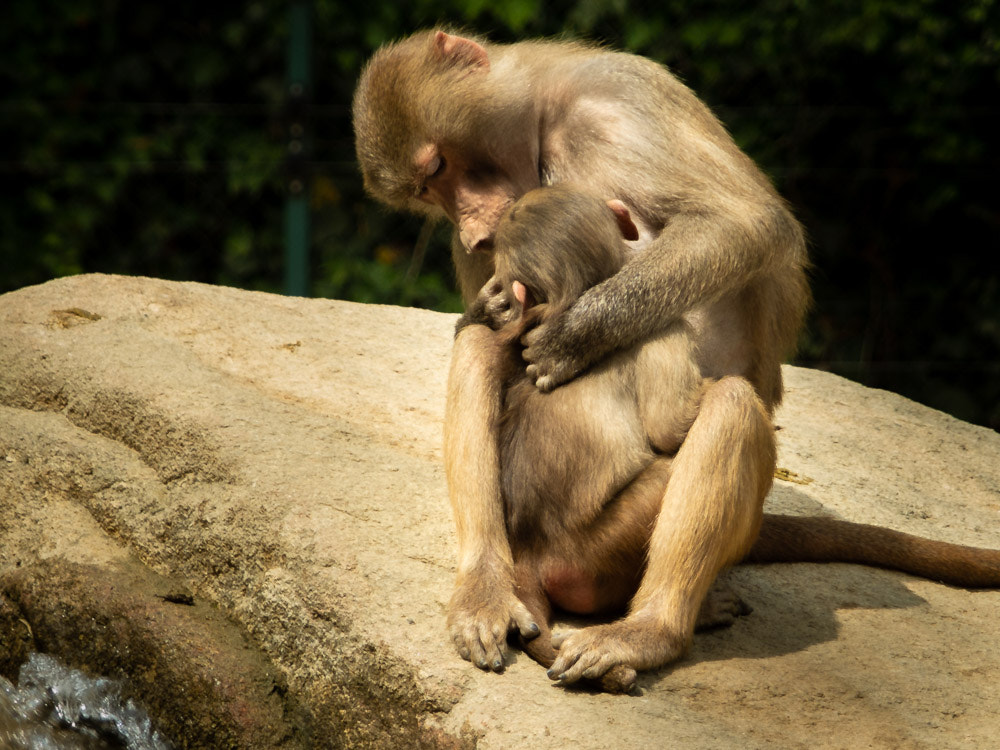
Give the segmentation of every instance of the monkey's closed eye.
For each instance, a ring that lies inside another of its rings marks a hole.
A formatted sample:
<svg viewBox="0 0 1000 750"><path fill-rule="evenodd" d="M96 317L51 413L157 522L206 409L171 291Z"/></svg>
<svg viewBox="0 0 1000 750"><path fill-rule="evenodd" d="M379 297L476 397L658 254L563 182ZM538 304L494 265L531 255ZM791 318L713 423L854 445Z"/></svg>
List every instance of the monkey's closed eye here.
<svg viewBox="0 0 1000 750"><path fill-rule="evenodd" d="M417 189L416 196L426 200L429 193L429 189L426 183L427 179L438 177L444 172L446 165L445 158L437 154L427 165L422 182Z"/></svg>
<svg viewBox="0 0 1000 750"><path fill-rule="evenodd" d="M438 156L428 171L428 177L435 177L440 175L444 172L446 165L446 161L444 157Z"/></svg>

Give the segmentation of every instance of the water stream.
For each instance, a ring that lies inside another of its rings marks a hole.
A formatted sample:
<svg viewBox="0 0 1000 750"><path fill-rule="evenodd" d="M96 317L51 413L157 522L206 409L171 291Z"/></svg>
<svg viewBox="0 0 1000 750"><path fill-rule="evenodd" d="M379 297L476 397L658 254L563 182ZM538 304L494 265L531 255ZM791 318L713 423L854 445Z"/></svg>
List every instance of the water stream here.
<svg viewBox="0 0 1000 750"><path fill-rule="evenodd" d="M147 714L130 699L122 699L120 683L109 679L91 677L80 671L67 667L54 657L34 652L20 670L17 686L0 676L0 750L170 750L170 746L160 734L154 730Z"/></svg>

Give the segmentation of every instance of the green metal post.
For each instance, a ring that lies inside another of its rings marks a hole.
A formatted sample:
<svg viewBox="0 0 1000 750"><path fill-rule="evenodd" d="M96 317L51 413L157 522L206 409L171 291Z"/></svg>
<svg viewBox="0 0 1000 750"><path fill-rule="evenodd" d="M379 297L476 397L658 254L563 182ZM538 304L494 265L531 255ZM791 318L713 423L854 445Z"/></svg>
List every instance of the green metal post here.
<svg viewBox="0 0 1000 750"><path fill-rule="evenodd" d="M311 90L311 10L309 0L292 0L289 15L288 73L288 105L289 135L287 160L288 176L288 193L285 215L285 290L288 295L307 296L309 287L309 262L310 226L307 172L307 107Z"/></svg>

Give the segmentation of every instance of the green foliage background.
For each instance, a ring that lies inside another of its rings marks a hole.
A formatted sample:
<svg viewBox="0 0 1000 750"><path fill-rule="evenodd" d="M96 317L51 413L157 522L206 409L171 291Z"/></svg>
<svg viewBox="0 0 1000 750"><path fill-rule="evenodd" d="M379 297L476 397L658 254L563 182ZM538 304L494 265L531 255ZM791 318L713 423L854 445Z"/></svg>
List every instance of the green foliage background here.
<svg viewBox="0 0 1000 750"><path fill-rule="evenodd" d="M738 141L774 179L810 231L815 307L798 362L891 390L1000 430L1000 15L1000 0L863 0L853 3L765 0L759 2L650 0L414 0L405 4L314 0L313 102L309 110L312 294L457 311L447 251L447 229L383 211L363 197L354 161L349 105L363 60L381 43L440 21L473 28L498 41L563 33L599 40L667 63L718 112ZM68 0L51 4L14 0L5 3L0 31L0 292L72 273L99 271L194 280L279 292L282 277L288 3L270 0L242 3L127 3L120 0Z"/></svg>

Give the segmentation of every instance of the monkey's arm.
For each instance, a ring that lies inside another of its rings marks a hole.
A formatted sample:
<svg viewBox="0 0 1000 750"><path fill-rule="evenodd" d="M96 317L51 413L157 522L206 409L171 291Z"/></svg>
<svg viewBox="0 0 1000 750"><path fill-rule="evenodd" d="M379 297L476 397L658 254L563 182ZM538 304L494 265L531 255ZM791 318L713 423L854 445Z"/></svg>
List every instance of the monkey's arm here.
<svg viewBox="0 0 1000 750"><path fill-rule="evenodd" d="M613 352L648 339L698 305L704 304L737 290L766 275L780 281L786 277L801 277L806 258L801 228L777 197L761 202L734 199L730 205L706 206L673 215L661 234L611 278L588 290L566 313L534 329L524 336L524 357L529 363L528 372L544 392L564 383Z"/></svg>
<svg viewBox="0 0 1000 750"><path fill-rule="evenodd" d="M515 594L512 556L507 537L500 488L499 449L495 432L501 406L500 355L495 333L485 326L469 325L458 331L449 373L445 420L444 448L449 495L456 523L459 550L457 582L449 607L448 623L450 634L461 656L484 669L502 670L507 632L515 626L526 639L539 634L539 628L528 610Z"/></svg>

